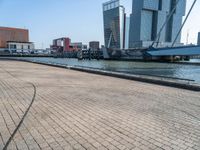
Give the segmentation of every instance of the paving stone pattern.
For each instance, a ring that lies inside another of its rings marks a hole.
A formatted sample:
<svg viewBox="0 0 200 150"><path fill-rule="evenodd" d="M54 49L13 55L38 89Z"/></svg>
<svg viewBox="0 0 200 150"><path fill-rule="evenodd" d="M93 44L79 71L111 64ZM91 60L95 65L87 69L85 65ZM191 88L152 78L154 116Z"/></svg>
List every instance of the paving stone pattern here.
<svg viewBox="0 0 200 150"><path fill-rule="evenodd" d="M34 89L28 82L33 83L37 88L37 92L35 100L26 118L14 137L8 148L10 150L40 150L38 149L48 150L52 149L57 150L107 150L171 150L200 150L200 93L179 89L150 84L98 75L47 66L29 63L13 61L0 61L0 149L2 149L27 109L32 99L34 93Z"/></svg>

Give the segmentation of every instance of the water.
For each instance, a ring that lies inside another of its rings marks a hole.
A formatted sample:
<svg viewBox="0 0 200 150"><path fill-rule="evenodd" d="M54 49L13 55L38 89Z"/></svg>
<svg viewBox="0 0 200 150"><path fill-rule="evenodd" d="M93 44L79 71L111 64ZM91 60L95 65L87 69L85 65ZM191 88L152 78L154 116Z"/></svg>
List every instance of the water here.
<svg viewBox="0 0 200 150"><path fill-rule="evenodd" d="M111 61L99 60L101 61L94 60L88 61L90 60L79 60L75 59L59 58L22 58L24 59L38 61L46 62L51 63L55 63L64 64L72 66L78 66L91 68L95 68L105 70L121 72L126 73L143 75L156 76L166 77L173 78L180 78L186 80L194 80L194 83L196 83L200 84L200 65L192 65L180 64L164 63L144 62L139 62L119 61ZM200 62L200 60L193 60L193 62Z"/></svg>

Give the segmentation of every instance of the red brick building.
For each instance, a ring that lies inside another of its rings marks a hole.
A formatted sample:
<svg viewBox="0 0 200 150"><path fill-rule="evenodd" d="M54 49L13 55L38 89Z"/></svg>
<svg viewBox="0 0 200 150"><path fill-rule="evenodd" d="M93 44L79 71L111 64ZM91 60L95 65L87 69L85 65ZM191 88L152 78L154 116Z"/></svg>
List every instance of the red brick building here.
<svg viewBox="0 0 200 150"><path fill-rule="evenodd" d="M7 43L8 41L23 42L29 42L29 31L26 29L12 28L4 27L0 27L0 48L5 48L7 47Z"/></svg>

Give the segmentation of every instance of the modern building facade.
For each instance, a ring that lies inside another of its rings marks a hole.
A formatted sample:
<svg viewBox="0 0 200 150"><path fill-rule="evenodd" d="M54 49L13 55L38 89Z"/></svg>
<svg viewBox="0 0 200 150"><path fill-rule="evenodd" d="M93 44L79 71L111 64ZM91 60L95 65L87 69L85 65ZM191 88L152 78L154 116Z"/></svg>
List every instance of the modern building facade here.
<svg viewBox="0 0 200 150"><path fill-rule="evenodd" d="M197 45L200 45L200 33L199 31L198 36Z"/></svg>
<svg viewBox="0 0 200 150"><path fill-rule="evenodd" d="M152 43L152 42L156 40L158 34L162 26L167 19L174 8L176 7L175 11L172 16L171 18L166 25L160 35L159 40L158 46L161 47L169 46L174 40L182 24L182 19L185 14L186 2L186 0L178 0L180 1L174 0L133 0L132 13L130 17L130 26L129 43L129 47L131 48L142 47L149 47ZM177 40L175 45L180 45L181 43L181 34L180 34Z"/></svg>
<svg viewBox="0 0 200 150"><path fill-rule="evenodd" d="M125 8L124 7L120 5L120 1L118 0L112 0L103 4L103 11L104 29L104 33L105 47L110 48L119 49L123 49L125 48L125 44L126 38L125 40L126 20Z"/></svg>
<svg viewBox="0 0 200 150"><path fill-rule="evenodd" d="M27 42L28 44L29 40L29 31L25 29L13 28L4 27L0 27L0 48L7 48L8 43L6 42L10 41L17 42L22 42L26 43Z"/></svg>

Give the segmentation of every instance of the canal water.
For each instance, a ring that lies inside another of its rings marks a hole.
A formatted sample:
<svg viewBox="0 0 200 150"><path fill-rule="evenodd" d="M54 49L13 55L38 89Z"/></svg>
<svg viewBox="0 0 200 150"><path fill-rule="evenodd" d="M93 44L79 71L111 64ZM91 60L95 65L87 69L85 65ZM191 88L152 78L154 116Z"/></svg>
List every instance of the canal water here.
<svg viewBox="0 0 200 150"><path fill-rule="evenodd" d="M21 59L25 59L35 61L45 62L52 63L62 64L66 65L83 67L100 69L104 70L120 72L132 74L143 75L153 76L169 78L177 79L181 79L185 81L192 80L194 80L190 82L192 82L200 84L200 65L193 65L169 63L165 63L145 62L140 62L124 61L120 61L94 60L79 60L75 59L59 58L19 58ZM192 62L199 62L200 64L200 60L196 60L192 60Z"/></svg>

